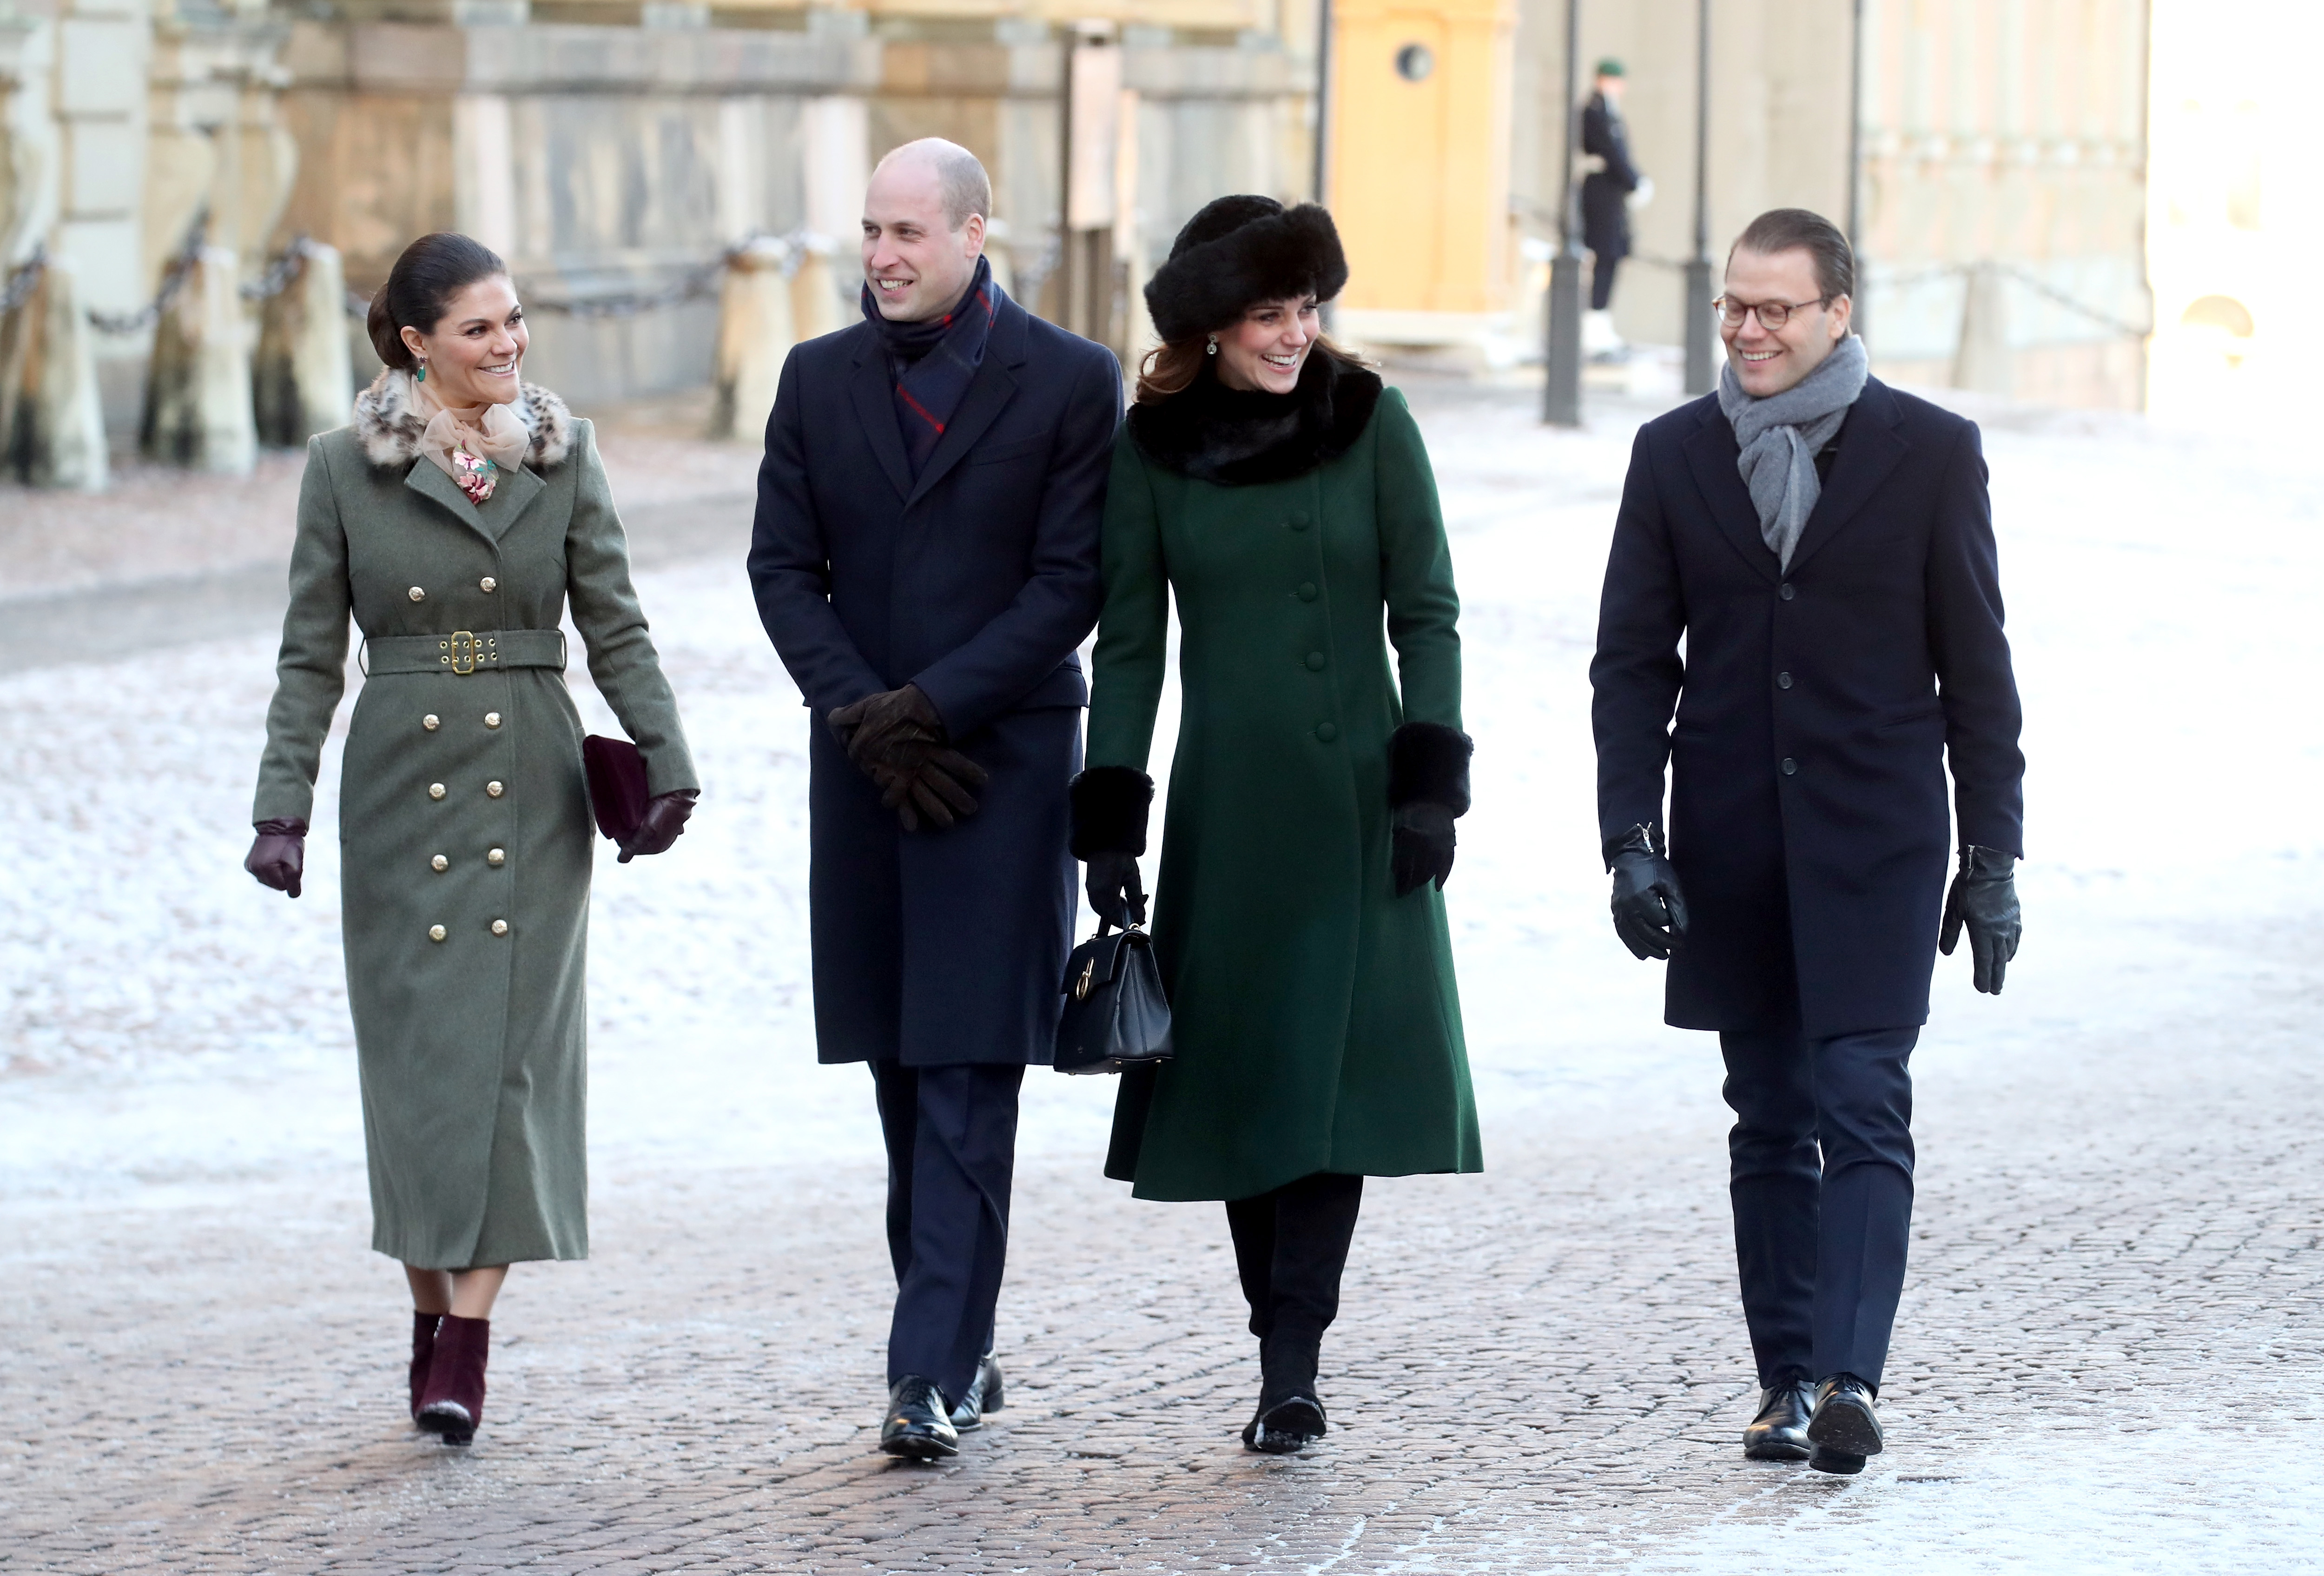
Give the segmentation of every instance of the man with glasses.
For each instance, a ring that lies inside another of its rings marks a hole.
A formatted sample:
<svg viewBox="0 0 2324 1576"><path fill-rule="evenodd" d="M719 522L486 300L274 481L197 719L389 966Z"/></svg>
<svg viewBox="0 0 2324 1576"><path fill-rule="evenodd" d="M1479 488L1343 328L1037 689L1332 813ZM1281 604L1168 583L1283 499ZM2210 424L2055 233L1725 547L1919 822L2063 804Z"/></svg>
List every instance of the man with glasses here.
<svg viewBox="0 0 2324 1576"><path fill-rule="evenodd" d="M1739 1287L1762 1389L1744 1453L1854 1474L1883 1444L1875 1405L1904 1276L1914 1188L1908 1059L1927 1014L1934 957L1969 933L1976 989L1997 995L2020 933L2012 872L2022 850L2020 712L2003 617L1985 465L1974 424L1871 379L1862 342L1849 332L1855 262L1844 235L1816 214L1781 208L1756 218L1732 247L1717 309L1729 357L1719 392L1651 421L1639 431L1613 536L1592 676L1600 824L1617 932L1638 958L1668 959L1665 1021L1721 1034ZM1959 835L1959 871L1948 892L1947 764Z"/></svg>

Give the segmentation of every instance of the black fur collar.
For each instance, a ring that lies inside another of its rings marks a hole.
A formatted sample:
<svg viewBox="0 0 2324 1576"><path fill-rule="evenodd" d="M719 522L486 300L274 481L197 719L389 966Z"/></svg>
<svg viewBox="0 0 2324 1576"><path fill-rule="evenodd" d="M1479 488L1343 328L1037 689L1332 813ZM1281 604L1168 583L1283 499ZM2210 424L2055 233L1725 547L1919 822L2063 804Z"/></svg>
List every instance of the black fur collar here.
<svg viewBox="0 0 2324 1576"><path fill-rule="evenodd" d="M1225 485L1247 485L1286 480L1305 474L1351 449L1370 421L1384 385L1377 373L1319 348L1310 354L1295 391L1286 395L1231 390L1220 383L1208 363L1188 388L1158 402L1133 404L1128 418L1133 438L1150 459L1180 475Z"/></svg>

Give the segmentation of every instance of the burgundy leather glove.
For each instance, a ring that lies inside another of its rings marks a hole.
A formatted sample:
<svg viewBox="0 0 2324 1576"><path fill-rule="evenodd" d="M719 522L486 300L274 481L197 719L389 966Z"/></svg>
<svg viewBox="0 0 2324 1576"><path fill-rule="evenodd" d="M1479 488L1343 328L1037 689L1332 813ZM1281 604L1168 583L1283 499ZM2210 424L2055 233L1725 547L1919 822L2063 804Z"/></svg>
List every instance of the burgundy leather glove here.
<svg viewBox="0 0 2324 1576"><path fill-rule="evenodd" d="M616 862L628 862L636 856L659 854L669 850L681 834L696 801L698 789L678 790L654 797L648 803L636 832L622 845Z"/></svg>
<svg viewBox="0 0 2324 1576"><path fill-rule="evenodd" d="M300 895L303 869L303 844L309 824L301 818L272 819L255 824L256 835L244 868L263 885L283 892L295 900Z"/></svg>

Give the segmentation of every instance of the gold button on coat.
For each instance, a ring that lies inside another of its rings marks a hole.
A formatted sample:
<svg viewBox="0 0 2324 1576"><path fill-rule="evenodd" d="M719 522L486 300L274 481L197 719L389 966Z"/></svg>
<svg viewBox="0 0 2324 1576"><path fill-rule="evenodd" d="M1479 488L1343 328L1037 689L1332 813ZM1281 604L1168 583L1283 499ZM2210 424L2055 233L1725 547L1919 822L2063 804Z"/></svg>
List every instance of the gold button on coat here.
<svg viewBox="0 0 2324 1576"><path fill-rule="evenodd" d="M502 714L497 712L488 712L484 718L484 723L488 728L498 729L502 724Z"/></svg>
<svg viewBox="0 0 2324 1576"><path fill-rule="evenodd" d="M446 797L447 790L446 786L440 782L431 784L428 789L430 798L439 800Z"/></svg>
<svg viewBox="0 0 2324 1576"><path fill-rule="evenodd" d="M491 932L496 936L502 936L508 934L509 926L506 921L502 919L495 919L491 926Z"/></svg>
<svg viewBox="0 0 2324 1576"><path fill-rule="evenodd" d="M424 589L416 585L410 588L408 592L409 599L415 604L423 602L426 594Z"/></svg>
<svg viewBox="0 0 2324 1576"><path fill-rule="evenodd" d="M432 857L430 863L432 869L439 872L448 870L448 860L447 856L439 853Z"/></svg>
<svg viewBox="0 0 2324 1576"><path fill-rule="evenodd" d="M440 726L440 718L436 714L430 714L424 716L422 724L424 729L429 731L435 731Z"/></svg>
<svg viewBox="0 0 2324 1576"><path fill-rule="evenodd" d="M429 932L429 939L434 942L440 943L446 939L447 934L446 927L440 924L430 926Z"/></svg>
<svg viewBox="0 0 2324 1576"><path fill-rule="evenodd" d="M497 780L488 782L486 788L488 796L496 798L502 796L504 791L503 783Z"/></svg>
<svg viewBox="0 0 2324 1576"><path fill-rule="evenodd" d="M506 858L504 850L496 847L490 850L486 856L487 863L493 867L501 867L504 862Z"/></svg>
<svg viewBox="0 0 2324 1576"><path fill-rule="evenodd" d="M496 591L497 582L493 576L486 576L480 580L480 589L487 594Z"/></svg>

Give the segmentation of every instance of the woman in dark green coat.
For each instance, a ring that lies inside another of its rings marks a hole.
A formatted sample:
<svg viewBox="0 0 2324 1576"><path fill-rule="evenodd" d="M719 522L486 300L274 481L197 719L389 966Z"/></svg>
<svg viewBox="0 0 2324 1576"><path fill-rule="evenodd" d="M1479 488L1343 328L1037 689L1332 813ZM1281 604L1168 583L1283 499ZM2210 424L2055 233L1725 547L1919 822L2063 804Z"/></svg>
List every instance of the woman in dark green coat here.
<svg viewBox="0 0 2324 1576"><path fill-rule="evenodd" d="M415 1303L410 1411L422 1428L465 1443L481 1418L491 1306L510 1263L586 1257L585 957L593 818L560 624L568 605L597 685L642 753L649 802L621 857L665 851L680 833L699 784L631 580L625 542L588 424L518 373L529 335L501 259L466 236L438 234L408 247L371 308L370 336L387 368L356 402L355 424L310 440L290 576L290 595L254 806L258 834L246 866L259 880L297 898L319 755L343 687L350 615L363 635L365 675L345 750L341 798L343 931L363 1092L376 1249L403 1261Z"/></svg>
<svg viewBox="0 0 2324 1576"><path fill-rule="evenodd" d="M1182 717L1164 829L1154 938L1173 1010L1175 1060L1123 1082L1107 1170L1147 1199L1223 1200L1261 1359L1261 1401L1243 1440L1257 1451L1296 1451L1325 1431L1315 1384L1322 1335L1333 1317L1364 1177L1479 1170L1480 1147L1441 889L1453 862L1453 819L1467 809L1470 742L1461 729L1458 602L1432 475L1417 429L1399 393L1320 338L1315 308L1343 284L1347 270L1328 214L1253 196L1215 200L1186 225L1146 293L1163 346L1150 357L1114 456L1103 540L1104 586L1085 771L1074 782L1074 853L1086 861L1093 908L1118 926L1145 914L1137 865L1154 785L1147 774L1174 594L1182 634Z"/></svg>

